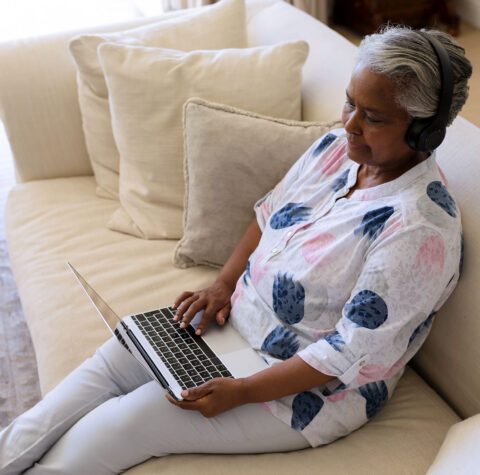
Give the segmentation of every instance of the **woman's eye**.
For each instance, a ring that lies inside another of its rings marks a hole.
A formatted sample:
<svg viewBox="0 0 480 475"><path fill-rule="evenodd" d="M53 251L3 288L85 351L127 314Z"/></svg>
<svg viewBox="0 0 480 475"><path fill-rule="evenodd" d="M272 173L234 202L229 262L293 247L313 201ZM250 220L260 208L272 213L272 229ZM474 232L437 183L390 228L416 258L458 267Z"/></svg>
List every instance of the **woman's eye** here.
<svg viewBox="0 0 480 475"><path fill-rule="evenodd" d="M379 123L382 121L380 120L367 115L366 118L368 122L373 123Z"/></svg>
<svg viewBox="0 0 480 475"><path fill-rule="evenodd" d="M353 103L351 101L347 100L346 99L345 106L345 107L351 110L353 110L355 107Z"/></svg>

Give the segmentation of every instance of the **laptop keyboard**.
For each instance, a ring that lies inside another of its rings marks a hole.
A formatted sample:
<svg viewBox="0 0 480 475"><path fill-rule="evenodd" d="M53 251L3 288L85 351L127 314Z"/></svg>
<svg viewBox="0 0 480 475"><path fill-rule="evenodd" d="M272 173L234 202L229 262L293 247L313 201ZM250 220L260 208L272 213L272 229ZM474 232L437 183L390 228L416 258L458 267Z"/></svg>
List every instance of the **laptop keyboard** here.
<svg viewBox="0 0 480 475"><path fill-rule="evenodd" d="M202 338L195 334L194 328L189 324L185 329L180 329L180 322L173 322L175 312L169 307L132 316L132 318L165 365L183 389L194 387L216 377L233 377L232 375Z"/></svg>

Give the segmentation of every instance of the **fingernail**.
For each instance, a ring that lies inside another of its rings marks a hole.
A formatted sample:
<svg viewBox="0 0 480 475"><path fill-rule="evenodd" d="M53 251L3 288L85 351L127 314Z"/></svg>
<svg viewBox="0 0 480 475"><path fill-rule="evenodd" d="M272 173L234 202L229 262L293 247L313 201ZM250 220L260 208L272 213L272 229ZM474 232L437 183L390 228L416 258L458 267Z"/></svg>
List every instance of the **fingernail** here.
<svg viewBox="0 0 480 475"><path fill-rule="evenodd" d="M195 333L197 334L195 335L201 335L202 331L199 329L197 329Z"/></svg>
<svg viewBox="0 0 480 475"><path fill-rule="evenodd" d="M225 323L225 319L224 318L220 318L220 323L223 324Z"/></svg>
<svg viewBox="0 0 480 475"><path fill-rule="evenodd" d="M183 397L187 397L189 393L188 390L185 390L181 392L181 396Z"/></svg>
<svg viewBox="0 0 480 475"><path fill-rule="evenodd" d="M180 328L185 328L186 326L185 322L183 322L180 324Z"/></svg>

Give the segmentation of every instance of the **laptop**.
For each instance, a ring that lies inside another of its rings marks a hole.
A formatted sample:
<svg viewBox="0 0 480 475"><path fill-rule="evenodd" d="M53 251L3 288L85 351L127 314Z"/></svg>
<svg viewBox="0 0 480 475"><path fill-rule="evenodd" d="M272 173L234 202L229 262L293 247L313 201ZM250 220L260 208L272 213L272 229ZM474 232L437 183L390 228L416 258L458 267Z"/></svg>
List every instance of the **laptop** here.
<svg viewBox="0 0 480 475"><path fill-rule="evenodd" d="M185 329L180 329L180 322L173 322L175 311L170 307L164 307L120 318L70 263L67 263L107 326L120 343L132 354L154 379L165 388L174 399L182 401L181 392L186 388L198 386L207 381L216 377L230 377L234 378L247 377L268 367L266 362L228 323L223 326L211 325L201 337L195 334L196 326L200 321L204 311L199 312Z"/></svg>

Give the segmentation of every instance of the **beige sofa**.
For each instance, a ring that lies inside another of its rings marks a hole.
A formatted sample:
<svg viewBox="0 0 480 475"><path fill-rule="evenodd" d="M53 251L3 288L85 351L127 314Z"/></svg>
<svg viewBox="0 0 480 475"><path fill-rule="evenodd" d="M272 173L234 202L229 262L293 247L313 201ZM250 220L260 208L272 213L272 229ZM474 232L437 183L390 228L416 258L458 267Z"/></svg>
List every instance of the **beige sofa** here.
<svg viewBox="0 0 480 475"><path fill-rule="evenodd" d="M176 242L172 240L145 240L108 230L105 224L118 205L114 201L96 197L94 180L85 145L77 96L74 65L67 51L67 43L77 32L0 44L0 110L14 155L18 182L9 197L6 213L7 236L13 269L37 357L41 389L45 394L110 336L67 268L66 261L71 260L119 314L123 315L171 303L180 290L201 288L213 280L218 270L200 266L182 270L172 266L172 255ZM462 211L465 240L465 255L463 275L454 293L439 313L427 342L406 371L391 400L367 425L349 436L324 447L285 454L230 456L206 455L173 456L150 460L128 471L133 474L164 473L246 474L251 473L412 474L437 473L480 473L480 462L475 452L466 453L479 439L480 418L471 417L480 411L480 329L478 284L480 275L480 202L476 195L480 174L480 130L461 117L453 124L438 152L438 159ZM331 120L339 117L355 53L355 47L326 26L287 4L276 0L247 0L248 41L250 45L271 44L286 39L304 39L310 43L310 54L303 71L303 120ZM94 31L118 30L154 20L142 19L135 22L98 28Z"/></svg>

